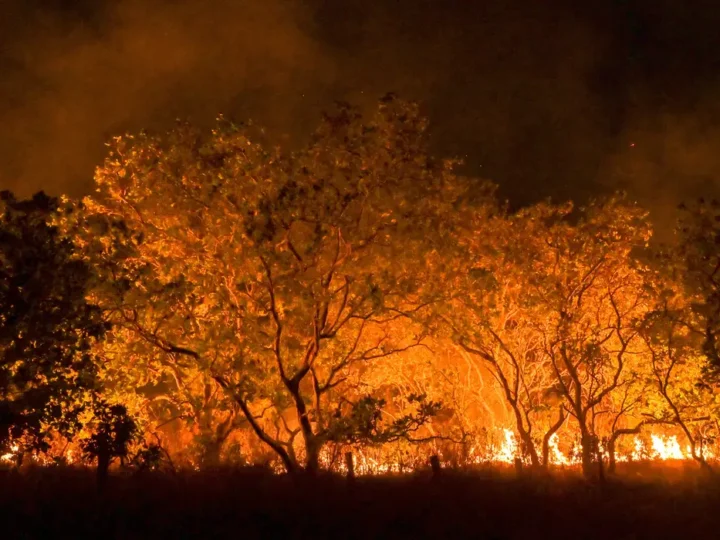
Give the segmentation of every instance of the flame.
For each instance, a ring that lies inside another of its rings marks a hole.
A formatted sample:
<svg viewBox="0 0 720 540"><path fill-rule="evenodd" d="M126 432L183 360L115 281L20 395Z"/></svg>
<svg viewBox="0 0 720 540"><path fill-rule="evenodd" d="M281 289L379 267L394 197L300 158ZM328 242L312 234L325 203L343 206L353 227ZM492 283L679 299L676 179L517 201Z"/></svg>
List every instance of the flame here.
<svg viewBox="0 0 720 540"><path fill-rule="evenodd" d="M675 436L671 436L664 439L657 435L651 434L652 448L655 458L661 460L675 459L680 460L684 459L687 457L683 452Z"/></svg>
<svg viewBox="0 0 720 540"><path fill-rule="evenodd" d="M0 461L9 462L15 459L16 455L15 453L19 450L19 446L17 444L13 444L11 447L11 453L7 453L0 456Z"/></svg>
<svg viewBox="0 0 720 540"><path fill-rule="evenodd" d="M558 446L558 436L555 432L550 438L548 442L550 452L548 458L552 464L561 465L571 465L572 461L561 452Z"/></svg>
<svg viewBox="0 0 720 540"><path fill-rule="evenodd" d="M411 456L395 454L385 448L353 448L354 471L357 476L407 473L427 467L429 456L438 450L426 448ZM682 446L675 435L650 434L637 435L627 443L631 450L618 451L615 458L617 462L684 460L693 460L690 445ZM513 464L518 457L527 463L527 457L523 455L514 429L504 428L496 431L495 443L487 445L475 445L468 449L466 465L502 465ZM550 437L548 458L549 464L557 466L578 466L581 461L579 441L563 439L556 433ZM321 456L321 467L343 474L348 473L344 459L338 459L338 453L326 448ZM57 462L51 456L34 454L28 456L32 461L42 466L51 466ZM19 444L13 444L9 452L0 456L0 462L9 463L16 459L19 448ZM699 445L696 450L707 460L715 460L717 455L704 445ZM73 449L69 449L65 455L65 463L70 464L81 463L75 455ZM276 463L273 468L278 474L284 470L280 463ZM607 450L601 445L601 453L606 460L609 456ZM193 469L200 470L198 464L193 464ZM561 446L570 450L566 453L561 450ZM446 462L444 466L451 465Z"/></svg>
<svg viewBox="0 0 720 540"><path fill-rule="evenodd" d="M504 440L497 453L494 454L493 461L503 463L513 463L517 455L518 447L515 434L511 429L504 429Z"/></svg>

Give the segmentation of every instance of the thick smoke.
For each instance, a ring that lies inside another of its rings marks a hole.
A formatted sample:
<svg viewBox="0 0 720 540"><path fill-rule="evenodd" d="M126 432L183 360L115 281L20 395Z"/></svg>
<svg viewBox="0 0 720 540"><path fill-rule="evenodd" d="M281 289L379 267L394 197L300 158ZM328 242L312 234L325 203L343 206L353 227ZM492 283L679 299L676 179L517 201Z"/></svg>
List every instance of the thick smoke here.
<svg viewBox="0 0 720 540"><path fill-rule="evenodd" d="M239 120L250 118L267 127L278 144L291 144L312 129L320 111L339 99L367 106L389 90L422 102L431 119L435 153L465 158L467 172L497 181L515 206L547 197L582 201L591 196L621 188L651 208L658 222L670 223L679 200L716 192L720 158L714 147L719 128L715 89L720 88L720 13L711 2L644 2L502 0L483 2L419 0L370 1L364 0L13 0L0 0L8 5L0 10L0 53L0 185L25 195L38 189L79 195L90 188L93 169L103 158L105 138L128 130L161 129L178 117L209 125L220 111Z"/></svg>

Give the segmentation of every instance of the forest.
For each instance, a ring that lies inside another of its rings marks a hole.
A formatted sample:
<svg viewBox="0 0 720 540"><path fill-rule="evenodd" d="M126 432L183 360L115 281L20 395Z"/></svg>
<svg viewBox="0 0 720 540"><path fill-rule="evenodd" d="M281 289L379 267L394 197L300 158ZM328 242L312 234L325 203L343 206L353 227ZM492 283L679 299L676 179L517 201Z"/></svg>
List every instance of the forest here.
<svg viewBox="0 0 720 540"><path fill-rule="evenodd" d="M323 117L313 135L298 149L277 148L257 126L220 117L210 131L182 122L166 133L139 132L113 138L94 176L94 194L81 199L38 194L25 201L3 191L0 227L0 457L4 467L75 465L96 467L100 480L116 468L210 471L222 466L292 473L406 473L426 469L432 456L444 469L507 464L530 471L577 470L586 480L616 474L622 463L672 459L693 462L700 472L712 474L720 429L717 387L720 382L720 205L707 199L685 202L672 239L656 240L648 212L621 192L578 203L549 200L515 209L500 198L492 181L463 175L461 161L430 155L428 123L417 105L389 95L369 114L342 103Z"/></svg>

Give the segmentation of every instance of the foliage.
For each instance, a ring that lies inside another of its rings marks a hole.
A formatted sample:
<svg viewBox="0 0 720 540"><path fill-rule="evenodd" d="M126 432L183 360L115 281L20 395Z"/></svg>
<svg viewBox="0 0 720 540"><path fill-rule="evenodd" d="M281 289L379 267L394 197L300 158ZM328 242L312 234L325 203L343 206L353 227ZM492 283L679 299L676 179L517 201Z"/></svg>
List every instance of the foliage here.
<svg viewBox="0 0 720 540"><path fill-rule="evenodd" d="M344 394L358 391L357 377L376 360L421 345L422 329L406 335L392 335L388 326L399 319L416 320L433 297L423 286L434 262L432 248L444 239L443 215L460 193L448 164L430 159L425 152L425 123L415 108L391 97L382 102L375 117L368 122L347 106L327 117L306 149L288 155L251 142L248 129L222 120L209 138L184 125L162 138L144 134L115 140L111 155L96 175L99 196L85 201L82 230L88 260L106 269L118 286L99 288L95 296L119 329L109 341L120 346L115 358L128 354L157 375L152 382L179 392L192 385L184 400L189 403L208 393L211 380L224 391L210 407L214 410L239 410L259 438L279 455L288 469L297 468L294 440L300 434L308 468L316 468L318 454L336 420L329 413Z"/></svg>
<svg viewBox="0 0 720 540"><path fill-rule="evenodd" d="M720 254L717 247L717 210L715 204L707 205L702 201L696 206L685 209L685 214L678 227L678 243L665 247L656 253L659 279L653 293L655 308L647 317L643 329L643 336L648 346L654 381L658 397L649 413L653 421L676 424L680 427L690 447L693 458L707 468L703 446L717 437L717 360L715 352L717 316L719 312L718 297L715 275L720 264Z"/></svg>
<svg viewBox="0 0 720 540"><path fill-rule="evenodd" d="M417 410L394 419L390 422L383 422L382 410L386 405L385 399L367 396L350 405L350 412L344 413L341 406L333 413L336 419L327 435L328 442L352 444L380 444L397 441L401 439L412 440L416 432L441 411L442 403L428 401L425 395L409 395L407 398L409 402L416 405Z"/></svg>
<svg viewBox="0 0 720 540"><path fill-rule="evenodd" d="M126 408L122 405L116 404L112 405L102 400L97 400L93 405L93 419L90 426L91 434L79 442L86 457L91 460L98 459L107 459L109 463L116 458L124 459L128 456L131 443L138 437L137 423L128 415Z"/></svg>
<svg viewBox="0 0 720 540"><path fill-rule="evenodd" d="M569 205L539 204L512 214L480 211L468 227L458 227L459 259L466 263L453 282L454 297L440 308L454 340L472 357L482 362L496 380L513 414L516 430L533 465L548 461L549 437L563 425L567 416L576 428L582 445L584 469L588 472L599 451L600 437L613 441L628 425L631 415L640 415L649 376L648 362L643 362L643 342L638 333L645 315L652 309L648 288L653 276L639 258L651 234L643 211L617 197L593 202L585 208L575 210ZM543 446L542 461L536 447Z"/></svg>
<svg viewBox="0 0 720 540"><path fill-rule="evenodd" d="M691 326L695 333L703 337L702 351L708 361L708 367L716 373L720 372L720 358L718 342L720 335L720 204L716 201L707 202L702 199L693 205L683 206L684 213L678 228L679 243L676 249L670 254L672 264L677 270L690 300L693 319Z"/></svg>
<svg viewBox="0 0 720 540"><path fill-rule="evenodd" d="M104 334L106 327L98 309L85 301L86 288L93 271L83 262L74 258L75 248L71 241L60 236L52 221L58 205L55 199L38 192L31 200L19 201L10 193L4 191L0 196L0 348L0 449L6 448L12 438L15 443L22 441L25 450L42 450L47 448L46 437L50 429L70 436L80 428L79 416L84 408L88 391L94 388L96 368L91 348L93 343Z"/></svg>

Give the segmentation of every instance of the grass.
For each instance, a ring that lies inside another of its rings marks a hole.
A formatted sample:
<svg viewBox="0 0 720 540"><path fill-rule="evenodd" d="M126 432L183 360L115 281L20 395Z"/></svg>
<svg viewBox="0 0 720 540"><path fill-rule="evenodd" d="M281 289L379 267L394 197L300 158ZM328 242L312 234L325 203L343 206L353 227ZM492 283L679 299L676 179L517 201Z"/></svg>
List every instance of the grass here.
<svg viewBox="0 0 720 540"><path fill-rule="evenodd" d="M491 469L462 473L446 472L434 479L425 473L400 477L364 477L350 483L342 478L330 476L312 479L275 476L254 469L230 469L178 474L150 473L133 476L113 476L103 494L98 493L92 471L69 468L31 469L23 472L5 471L0 474L0 506L3 522L0 538L120 538L124 539L195 538L387 538L574 539L714 538L720 535L720 481L701 477L692 467L662 467L625 466L619 477L599 486L584 481L573 471L559 471L549 477L518 477L510 471Z"/></svg>

